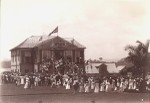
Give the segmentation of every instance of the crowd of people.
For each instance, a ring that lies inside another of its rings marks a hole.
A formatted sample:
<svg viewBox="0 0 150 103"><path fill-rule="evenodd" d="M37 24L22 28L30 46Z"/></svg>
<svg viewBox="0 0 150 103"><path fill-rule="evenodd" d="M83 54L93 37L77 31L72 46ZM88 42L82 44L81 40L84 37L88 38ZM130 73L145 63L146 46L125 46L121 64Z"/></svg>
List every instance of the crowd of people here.
<svg viewBox="0 0 150 103"><path fill-rule="evenodd" d="M1 81L3 84L8 83L15 83L17 87L18 86L23 85L24 89L32 88L38 86L49 86L52 88L56 88L65 87L66 90L71 89L75 90L74 91L74 93L79 92L92 92L96 93L103 92L109 92L113 91L120 92L137 91L141 92L146 91L150 91L150 78L143 79L138 77L139 78L127 77L113 77L109 76L101 78L84 75L85 76L79 76L76 74L66 74L62 75L58 74L54 74L48 75L49 74L43 75L26 75L22 76L18 74L19 75L15 75L12 73L8 73L10 74L2 74L1 77Z"/></svg>

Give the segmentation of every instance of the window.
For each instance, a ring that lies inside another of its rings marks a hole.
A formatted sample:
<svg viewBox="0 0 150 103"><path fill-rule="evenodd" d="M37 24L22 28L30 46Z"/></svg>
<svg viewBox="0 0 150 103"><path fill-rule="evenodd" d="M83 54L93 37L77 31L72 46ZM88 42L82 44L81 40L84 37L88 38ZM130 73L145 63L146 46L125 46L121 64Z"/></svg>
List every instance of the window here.
<svg viewBox="0 0 150 103"><path fill-rule="evenodd" d="M27 51L25 53L25 63L31 63L31 52Z"/></svg>
<svg viewBox="0 0 150 103"><path fill-rule="evenodd" d="M12 57L12 62L14 62L14 54Z"/></svg>

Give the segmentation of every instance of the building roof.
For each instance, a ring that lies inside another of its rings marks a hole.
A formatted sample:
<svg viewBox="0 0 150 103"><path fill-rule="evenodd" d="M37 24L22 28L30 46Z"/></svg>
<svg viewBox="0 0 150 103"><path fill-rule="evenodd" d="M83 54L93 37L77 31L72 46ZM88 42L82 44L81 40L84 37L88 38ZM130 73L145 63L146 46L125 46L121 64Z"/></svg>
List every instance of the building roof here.
<svg viewBox="0 0 150 103"><path fill-rule="evenodd" d="M65 40L79 48L87 48L81 44L73 38L62 38Z"/></svg>
<svg viewBox="0 0 150 103"><path fill-rule="evenodd" d="M52 36L43 35L39 36L32 36L26 39L21 43L15 47L10 50L13 50L21 48L32 48L37 47L42 44L44 43L48 43L47 42L52 40L53 39L57 37L58 36ZM80 44L80 43L73 39L68 39L70 40L63 38L62 39L70 43L72 43L72 41L74 41L74 45L78 48L84 48L86 47ZM59 38L61 38L60 36Z"/></svg>
<svg viewBox="0 0 150 103"><path fill-rule="evenodd" d="M21 48L32 48L37 45L38 41L39 43L40 36L32 36L26 39L21 43L15 47L10 50L13 50Z"/></svg>
<svg viewBox="0 0 150 103"><path fill-rule="evenodd" d="M99 73L98 69L96 68L99 66L103 64L103 63L91 63L92 64L87 65L86 68L86 73ZM111 73L119 73L120 70L123 69L123 66L121 66L117 68L115 64L116 63L104 63L106 65L107 67L108 72Z"/></svg>

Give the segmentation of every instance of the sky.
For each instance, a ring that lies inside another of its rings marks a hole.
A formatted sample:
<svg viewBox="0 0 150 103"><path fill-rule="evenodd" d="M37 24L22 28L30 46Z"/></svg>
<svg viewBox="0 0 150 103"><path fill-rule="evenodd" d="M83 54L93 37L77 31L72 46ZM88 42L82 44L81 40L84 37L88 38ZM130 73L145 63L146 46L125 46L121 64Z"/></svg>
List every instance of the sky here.
<svg viewBox="0 0 150 103"><path fill-rule="evenodd" d="M129 44L134 45L137 40L144 42L148 39L150 39L150 0L1 0L1 23L0 46L0 60L10 59L10 49L16 46L27 38L33 35L47 35L58 26L58 36L63 37L69 38L67 37L75 38L79 42L85 46L86 46L85 55L85 59L98 59L100 56L104 59L119 59L127 56L128 52L124 50L125 46ZM56 35L55 33L51 35Z"/></svg>

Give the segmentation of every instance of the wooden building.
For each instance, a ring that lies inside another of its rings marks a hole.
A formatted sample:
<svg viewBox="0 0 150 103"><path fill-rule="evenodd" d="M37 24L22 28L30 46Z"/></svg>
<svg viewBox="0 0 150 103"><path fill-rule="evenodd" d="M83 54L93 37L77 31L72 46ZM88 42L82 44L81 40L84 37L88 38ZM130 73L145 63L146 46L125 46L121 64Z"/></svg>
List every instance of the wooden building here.
<svg viewBox="0 0 150 103"><path fill-rule="evenodd" d="M84 53L85 47L75 40L74 38L72 39L63 38L58 36L32 36L23 41L22 43L10 50L11 52L11 70L15 71L13 72L25 73L34 72L38 72L40 71L42 62L44 59L49 60L56 61L62 59L62 58L70 62L70 63L74 63L79 66L79 67L84 69Z"/></svg>

